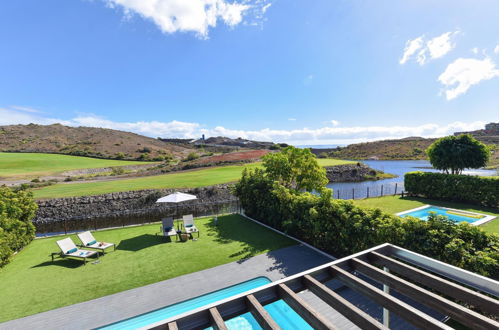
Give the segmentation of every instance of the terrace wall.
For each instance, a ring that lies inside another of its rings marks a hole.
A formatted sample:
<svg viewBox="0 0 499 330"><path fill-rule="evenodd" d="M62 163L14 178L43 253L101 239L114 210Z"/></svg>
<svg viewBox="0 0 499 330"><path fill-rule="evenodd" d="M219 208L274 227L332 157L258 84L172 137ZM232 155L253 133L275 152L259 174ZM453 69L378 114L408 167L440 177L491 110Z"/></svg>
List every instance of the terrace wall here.
<svg viewBox="0 0 499 330"><path fill-rule="evenodd" d="M208 187L176 190L172 189L148 190L121 192L92 196L73 197L42 200L38 201L39 207L33 222L36 227L38 235L45 234L65 233L75 231L114 227L146 223L160 221L161 217L172 216L177 216L190 213L199 216L236 211L239 206L237 197L233 196L229 185L218 185ZM166 203L156 203L156 199L176 191L180 191L198 196L198 200L176 204Z"/></svg>

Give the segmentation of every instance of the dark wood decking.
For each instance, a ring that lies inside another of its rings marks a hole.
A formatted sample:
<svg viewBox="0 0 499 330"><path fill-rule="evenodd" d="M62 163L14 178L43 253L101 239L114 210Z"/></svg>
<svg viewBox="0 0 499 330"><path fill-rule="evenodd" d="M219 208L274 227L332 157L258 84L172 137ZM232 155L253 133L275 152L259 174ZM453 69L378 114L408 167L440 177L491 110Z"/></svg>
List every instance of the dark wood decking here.
<svg viewBox="0 0 499 330"><path fill-rule="evenodd" d="M249 299L254 301L253 306L265 305L278 300L283 300L298 314L315 329L382 329L386 327L402 329L420 328L427 329L453 329L443 322L447 319L446 315L473 329L499 329L499 324L495 319L499 314L497 299L490 300L486 293L496 298L499 296L499 282L458 268L389 244L379 246L287 278L238 296L220 301L201 309L172 318L181 329L195 329L210 326L221 327L220 318L206 317L206 310L215 311L222 319L227 320L244 313L251 309L245 302ZM271 328L272 321L261 317L257 319L263 328ZM165 329L165 321L146 327L150 329ZM392 269L377 267L373 260L392 265ZM456 292L450 293L443 289L457 284ZM435 289L431 291L418 285L422 282ZM460 304L449 297L458 296ZM414 276L416 280L410 281L406 277ZM412 272L408 273L408 267L413 267ZM477 310L472 310L469 306L474 306Z"/></svg>

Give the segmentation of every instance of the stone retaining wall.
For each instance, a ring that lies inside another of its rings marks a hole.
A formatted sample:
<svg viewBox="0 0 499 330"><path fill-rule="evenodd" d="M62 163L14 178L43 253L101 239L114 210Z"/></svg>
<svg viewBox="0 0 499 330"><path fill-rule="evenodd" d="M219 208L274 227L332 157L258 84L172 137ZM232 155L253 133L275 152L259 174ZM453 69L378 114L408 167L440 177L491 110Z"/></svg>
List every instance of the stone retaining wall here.
<svg viewBox="0 0 499 330"><path fill-rule="evenodd" d="M35 225L43 223L72 220L91 219L129 215L140 216L154 216L160 214L164 211L168 212L178 210L178 208L197 208L198 213L202 213L204 207L211 207L210 204L219 204L225 201L237 201L236 197L231 194L230 185L209 186L211 187L177 190L173 189L129 191L93 196L72 197L41 200L37 202L39 207L34 220ZM181 203L177 205L170 203L156 203L156 199L176 191L180 191L198 196L197 200Z"/></svg>

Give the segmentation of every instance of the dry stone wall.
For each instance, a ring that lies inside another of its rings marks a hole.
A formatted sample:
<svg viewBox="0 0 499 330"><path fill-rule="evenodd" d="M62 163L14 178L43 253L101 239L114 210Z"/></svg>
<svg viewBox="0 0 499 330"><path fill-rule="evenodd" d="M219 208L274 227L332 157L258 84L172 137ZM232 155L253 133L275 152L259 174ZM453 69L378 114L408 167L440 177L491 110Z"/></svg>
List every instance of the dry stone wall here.
<svg viewBox="0 0 499 330"><path fill-rule="evenodd" d="M226 207L237 207L237 198L231 194L231 185L218 185L208 187L176 190L172 189L132 191L114 193L92 196L73 197L42 200L38 201L39 208L33 221L39 233L52 232L68 232L76 230L103 228L159 221L161 217L192 213L196 215L215 214L219 212L223 212ZM165 203L156 203L157 199L176 191L180 191L198 196L197 200L177 204Z"/></svg>

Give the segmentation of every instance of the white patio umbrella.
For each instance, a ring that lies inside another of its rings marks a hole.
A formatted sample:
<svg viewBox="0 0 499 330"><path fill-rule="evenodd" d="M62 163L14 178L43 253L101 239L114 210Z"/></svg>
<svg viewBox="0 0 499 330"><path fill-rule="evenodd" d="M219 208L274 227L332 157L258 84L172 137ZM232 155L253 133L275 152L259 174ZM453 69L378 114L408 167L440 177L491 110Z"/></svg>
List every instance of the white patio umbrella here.
<svg viewBox="0 0 499 330"><path fill-rule="evenodd" d="M176 204L186 201L193 200L197 199L197 196L180 192L176 192L174 193L160 198L155 202L158 203L176 203ZM176 213L178 217L178 206L177 204L175 214Z"/></svg>
<svg viewBox="0 0 499 330"><path fill-rule="evenodd" d="M180 192L176 192L174 193L160 198L155 202L158 203L177 203L196 199L198 198L194 195L188 194Z"/></svg>

